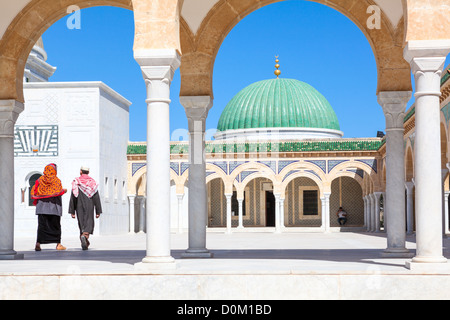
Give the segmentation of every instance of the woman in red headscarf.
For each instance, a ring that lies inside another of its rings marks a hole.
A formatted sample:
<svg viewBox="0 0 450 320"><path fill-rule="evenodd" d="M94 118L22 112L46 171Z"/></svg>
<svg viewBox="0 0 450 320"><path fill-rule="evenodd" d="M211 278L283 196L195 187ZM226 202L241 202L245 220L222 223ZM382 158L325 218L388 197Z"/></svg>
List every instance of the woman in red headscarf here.
<svg viewBox="0 0 450 320"><path fill-rule="evenodd" d="M44 175L39 178L31 191L31 198L35 200L34 204L36 207L36 214L38 217L38 224L37 241L35 249L37 251L41 251L41 244L57 243L56 249L61 251L67 249L61 245L61 227L62 205L62 196L68 191L62 188L61 180L57 176L57 166L54 164L49 164L44 171Z"/></svg>

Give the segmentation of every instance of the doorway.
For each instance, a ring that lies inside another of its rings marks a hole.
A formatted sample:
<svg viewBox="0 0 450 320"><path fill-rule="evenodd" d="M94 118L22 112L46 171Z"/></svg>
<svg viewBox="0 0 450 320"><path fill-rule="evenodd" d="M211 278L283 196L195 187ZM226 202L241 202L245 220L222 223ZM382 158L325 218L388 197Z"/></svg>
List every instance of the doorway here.
<svg viewBox="0 0 450 320"><path fill-rule="evenodd" d="M275 227L275 203L276 205L275 197L273 193L273 191L266 191L266 227Z"/></svg>

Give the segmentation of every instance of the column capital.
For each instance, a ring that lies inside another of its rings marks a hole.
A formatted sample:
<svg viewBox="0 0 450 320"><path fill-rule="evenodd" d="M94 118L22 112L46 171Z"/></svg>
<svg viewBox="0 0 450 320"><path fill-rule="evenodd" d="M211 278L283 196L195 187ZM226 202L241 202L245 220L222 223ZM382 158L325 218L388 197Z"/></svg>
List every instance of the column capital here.
<svg viewBox="0 0 450 320"><path fill-rule="evenodd" d="M406 182L405 183L405 187L407 191L407 194L410 194L411 192L411 195L414 187L414 183L412 181L408 181Z"/></svg>
<svg viewBox="0 0 450 320"><path fill-rule="evenodd" d="M438 62L438 59L432 59L435 58L444 58L444 64L446 56L450 53L450 40L412 40L407 43L404 49L404 56L405 60L411 64L416 63L419 68L423 71L427 71L436 70L440 68L440 63L437 65L433 63Z"/></svg>
<svg viewBox="0 0 450 320"><path fill-rule="evenodd" d="M0 100L0 137L14 137L14 127L17 120L20 114L24 109L24 104L18 101L14 100Z"/></svg>
<svg viewBox="0 0 450 320"><path fill-rule="evenodd" d="M387 91L378 93L378 103L382 106L386 121L387 130L394 129L404 129L403 125L406 112L406 106L408 102L412 96L412 92L408 91Z"/></svg>
<svg viewBox="0 0 450 320"><path fill-rule="evenodd" d="M209 111L213 105L213 99L209 96L180 96L180 102L183 106L185 110L187 117L189 121L206 121Z"/></svg>
<svg viewBox="0 0 450 320"><path fill-rule="evenodd" d="M172 82L175 71L180 67L181 63L181 57L177 50L173 49L153 49L151 50L138 50L134 52L134 57L137 62L140 66L145 80L162 80L166 79Z"/></svg>

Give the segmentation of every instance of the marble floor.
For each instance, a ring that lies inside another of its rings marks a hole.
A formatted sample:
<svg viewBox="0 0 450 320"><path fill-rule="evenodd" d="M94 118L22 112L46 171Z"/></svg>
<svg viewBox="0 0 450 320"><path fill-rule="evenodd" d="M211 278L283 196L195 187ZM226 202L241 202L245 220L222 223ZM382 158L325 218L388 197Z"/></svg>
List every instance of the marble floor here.
<svg viewBox="0 0 450 320"><path fill-rule="evenodd" d="M402 285L409 294L403 298L416 298L409 286L417 288L417 296L432 285L441 286L444 280L450 284L450 270L441 272L418 273L405 268L406 258L385 258L381 256L386 246L386 235L382 233L292 233L278 234L267 232L237 233L207 232L208 249L214 254L214 259L182 259L181 255L188 246L188 234L172 234L171 246L173 256L176 260L176 269L155 271L145 274L135 269L135 264L140 262L145 255L145 234L114 236L96 236L91 238L91 247L89 251L81 251L78 238L63 238L63 243L69 250L57 253L53 245L43 245L41 252L34 252L34 239L19 238L15 240L15 250L24 255L24 260L0 261L0 299L29 299L36 291L28 292L26 282L41 283L57 279L57 299L77 299L76 290L71 291L73 279L82 279L87 283L93 281L92 286L101 286L101 291L91 290L92 299L121 298L105 289L103 282L119 281L126 292L131 279L140 279L133 289L149 280L153 291L124 297L152 299L156 296L165 299L225 299L242 295L242 299L264 298L285 299L295 292L295 299L314 298L336 299L336 292L340 298L364 298L360 293L365 288L366 298L390 298L381 291L393 285L401 291ZM19 282L22 289L20 295L10 296L1 288L17 287ZM450 259L450 240L446 238L444 242L444 255ZM415 252L414 236L407 236L407 248ZM265 297L265 288L273 284L281 288ZM450 299L450 292L439 290L439 298ZM154 281L160 281L164 277L164 287L158 291ZM295 286L295 290L282 290L284 285L289 287L300 281L301 285ZM316 290L312 293L308 288L317 288L318 284L324 285L323 291ZM217 283L221 284L221 290L213 290ZM192 291L180 290L186 284ZM98 296L100 291L104 294L108 292L107 296ZM231 276L234 281L226 280ZM46 298L47 294L39 297Z"/></svg>

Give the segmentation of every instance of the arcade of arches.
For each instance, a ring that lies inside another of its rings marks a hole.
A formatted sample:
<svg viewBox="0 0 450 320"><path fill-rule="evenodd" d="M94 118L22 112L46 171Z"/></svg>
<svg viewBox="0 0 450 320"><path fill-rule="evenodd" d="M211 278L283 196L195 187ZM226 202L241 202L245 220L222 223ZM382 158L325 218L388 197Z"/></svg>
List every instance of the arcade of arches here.
<svg viewBox="0 0 450 320"><path fill-rule="evenodd" d="M212 75L214 60L224 38L247 14L278 0L214 0L208 1L184 0L99 0L87 1L22 0L0 4L0 173L0 178L7 187L0 189L0 258L14 259L14 175L13 126L24 107L23 90L23 76L26 60L34 44L48 27L66 14L68 6L75 5L81 8L104 5L116 6L134 10L136 28L134 55L141 67L148 90L148 129L145 189L148 196L146 209L147 231L147 254L140 267L169 268L175 266L170 251L170 208L171 174L176 188L184 188L187 179L189 192L189 246L185 256L208 257L205 226L209 223L226 226L267 225L272 215L258 213L258 203L275 204L275 225L281 226L279 222L296 227L308 222L315 226L320 218L324 227L333 226L331 215L337 203L344 203L346 196L336 185L353 184L356 193L369 199L358 203L366 225L377 226L373 213L379 210L370 204L383 192L387 195L383 205L387 226L387 256L410 257L405 245L406 224L405 211L410 215L414 207L417 251L409 266L439 264L447 261L442 254L442 237L435 237L443 231L443 171L448 160L447 152L440 149L449 145L440 138L447 137L446 91L441 92L441 84L446 84L443 69L450 47L450 8L448 1L404 0L315 0L339 11L353 21L362 31L373 48L378 70L378 100L386 116L386 142L364 141L351 148L312 150L302 144L277 144L278 150L266 149L266 156L250 159L255 144L250 143L234 144L220 161L210 160L215 154L204 140L205 120L213 104ZM171 149L168 114L171 82L174 73L179 67L181 71L181 99L189 122L190 142L187 152L177 156ZM222 188L226 197L216 201L224 207L223 203L232 204L234 191L239 213L237 223L229 213L233 205L226 205L227 214L208 215L208 195L217 188ZM367 22L371 14L369 7L376 5L380 9L379 28L373 28ZM415 77L415 106L408 114L405 109L412 95L411 71ZM262 200L261 192L272 192L276 200ZM414 188L407 187L407 198L415 201L405 203L405 182L414 182ZM361 227L363 218L359 217L350 224ZM339 134L337 129L327 127L327 134ZM275 159L271 157L275 151L279 156ZM178 164L178 176L173 176ZM352 143L342 140L345 146ZM326 163L321 162L326 153ZM187 159L189 170L184 167Z"/></svg>

